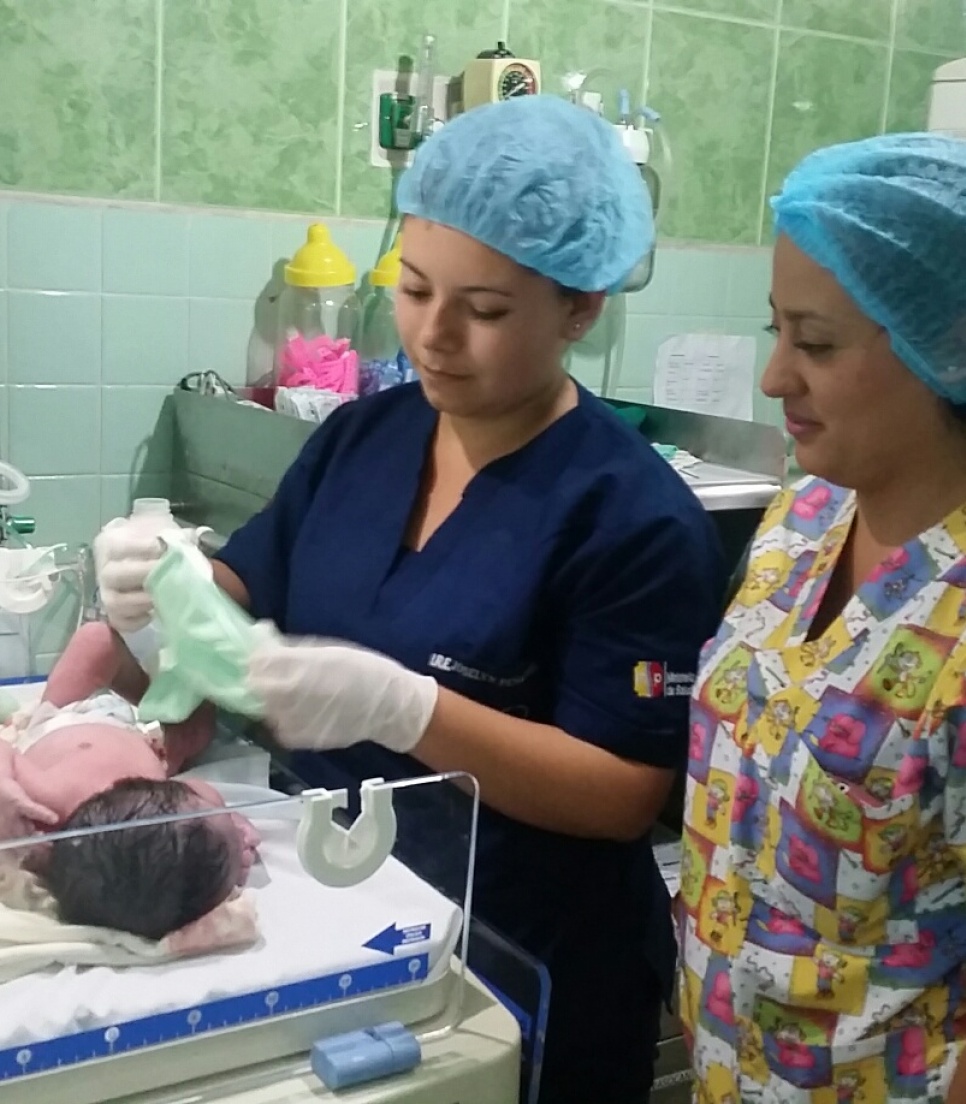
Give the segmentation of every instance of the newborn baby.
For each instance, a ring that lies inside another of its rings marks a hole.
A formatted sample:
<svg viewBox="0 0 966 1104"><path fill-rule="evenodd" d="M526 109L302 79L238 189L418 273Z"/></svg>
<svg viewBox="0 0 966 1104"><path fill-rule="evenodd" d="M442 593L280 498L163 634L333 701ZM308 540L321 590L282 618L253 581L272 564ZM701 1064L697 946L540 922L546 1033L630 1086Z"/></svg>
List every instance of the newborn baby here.
<svg viewBox="0 0 966 1104"><path fill-rule="evenodd" d="M12 740L0 738L0 838L20 838L43 828L80 829L225 807L217 791L200 780L181 781L168 777L209 742L213 729L213 710L205 706L181 725L169 726L158 736L147 735L124 710L124 702L137 703L147 686L147 677L120 639L106 624L83 625L51 672L41 704L29 719L18 718ZM108 927L156 940L202 917L223 902L246 879L259 838L242 816L226 814L90 834L31 849L29 861L57 902L60 919L66 923ZM108 688L120 697L98 694Z"/></svg>

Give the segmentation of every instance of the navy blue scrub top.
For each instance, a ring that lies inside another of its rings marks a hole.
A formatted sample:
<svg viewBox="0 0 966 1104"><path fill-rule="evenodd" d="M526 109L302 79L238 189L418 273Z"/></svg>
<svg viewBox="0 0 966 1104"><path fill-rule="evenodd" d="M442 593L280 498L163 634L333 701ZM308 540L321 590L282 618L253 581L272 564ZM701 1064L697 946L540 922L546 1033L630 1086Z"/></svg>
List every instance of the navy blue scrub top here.
<svg viewBox="0 0 966 1104"><path fill-rule="evenodd" d="M664 768L682 768L686 762L689 692L700 648L716 629L725 582L724 566L713 524L683 481L640 435L582 387L577 406L522 448L487 465L468 485L461 503L418 553L402 547L438 416L415 383L340 407L310 438L267 507L233 535L218 557L244 581L255 617L272 619L284 633L341 638L387 654L416 672L434 675L439 684L496 710L550 725L628 759ZM667 899L647 840L634 843L576 839L524 825L484 807L479 821L474 910L551 966L568 942L565 929L591 931L604 949L629 941L641 948L669 993L675 959ZM298 771L311 785L353 789L366 777L400 778L430 773L417 761L366 742L344 751L299 756Z"/></svg>

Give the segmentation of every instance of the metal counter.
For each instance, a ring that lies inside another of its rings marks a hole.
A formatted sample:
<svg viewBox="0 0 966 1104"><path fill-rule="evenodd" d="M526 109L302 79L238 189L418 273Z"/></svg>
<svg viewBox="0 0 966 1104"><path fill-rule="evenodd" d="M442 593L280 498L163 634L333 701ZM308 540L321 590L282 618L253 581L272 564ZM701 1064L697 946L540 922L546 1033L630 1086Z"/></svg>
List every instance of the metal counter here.
<svg viewBox="0 0 966 1104"><path fill-rule="evenodd" d="M680 473L685 482L691 486L706 509L712 512L718 511L765 508L780 488L781 484L761 475L722 465L702 461L690 469Z"/></svg>
<svg viewBox="0 0 966 1104"><path fill-rule="evenodd" d="M149 478L152 493L166 493L185 522L210 525L219 535L227 536L269 500L283 474L315 427L309 423L228 400L178 389L167 400L147 452L157 458ZM781 487L784 469L784 444L781 433L774 427L613 400L607 400L617 413L654 443L673 445L697 457L700 462L690 471L680 473L710 513L756 519ZM726 531L731 527L725 517L715 516L720 528ZM748 524L739 526L744 535Z"/></svg>
<svg viewBox="0 0 966 1104"><path fill-rule="evenodd" d="M709 512L764 509L782 486L785 458L783 436L777 428L757 423L740 421L614 400L606 400L624 420L635 426L653 443L672 445L698 458L699 463L688 471L680 473Z"/></svg>

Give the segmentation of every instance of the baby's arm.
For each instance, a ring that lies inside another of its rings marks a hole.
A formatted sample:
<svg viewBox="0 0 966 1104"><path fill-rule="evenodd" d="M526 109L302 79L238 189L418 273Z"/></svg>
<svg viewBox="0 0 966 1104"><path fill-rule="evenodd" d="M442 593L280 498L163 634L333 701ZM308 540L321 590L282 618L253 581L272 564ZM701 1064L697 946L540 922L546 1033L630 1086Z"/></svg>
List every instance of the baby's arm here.
<svg viewBox="0 0 966 1104"><path fill-rule="evenodd" d="M81 626L73 635L49 676L43 699L60 708L81 701L100 690L111 690L132 704L137 705L148 688L148 677L120 636L105 623L95 622ZM215 711L213 706L204 703L191 717L179 724L166 725L164 731L164 749L170 774L178 773L186 762L203 752L210 742L215 730Z"/></svg>
<svg viewBox="0 0 966 1104"><path fill-rule="evenodd" d="M135 706L141 700L148 686L148 677L122 640L107 623L93 622L81 626L73 635L51 671L44 693L44 699L59 708L81 701L100 690L110 689Z"/></svg>

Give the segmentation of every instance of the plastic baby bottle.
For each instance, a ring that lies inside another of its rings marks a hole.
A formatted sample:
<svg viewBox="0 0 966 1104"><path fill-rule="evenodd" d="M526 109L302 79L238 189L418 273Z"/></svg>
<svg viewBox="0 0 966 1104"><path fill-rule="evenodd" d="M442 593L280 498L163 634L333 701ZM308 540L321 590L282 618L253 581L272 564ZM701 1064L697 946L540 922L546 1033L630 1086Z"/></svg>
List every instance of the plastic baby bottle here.
<svg viewBox="0 0 966 1104"><path fill-rule="evenodd" d="M360 395L369 395L404 382L404 369L400 362L401 345L395 318L395 297L401 271L401 246L398 237L395 244L379 261L370 274L371 291L362 304L362 320L359 328L358 349L360 360Z"/></svg>
<svg viewBox="0 0 966 1104"><path fill-rule="evenodd" d="M354 397L358 392L358 359L350 349L350 340L358 324L348 303L353 293L356 273L351 261L332 241L328 229L322 224L312 224L308 230L307 241L295 254L284 270L285 282L278 304L278 326L274 360L274 382L277 387L316 387Z"/></svg>
<svg viewBox="0 0 966 1104"><path fill-rule="evenodd" d="M180 533L181 529L172 512L170 501L166 498L152 497L134 499L129 517L129 527L146 536Z"/></svg>

